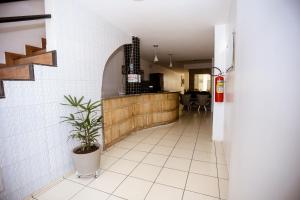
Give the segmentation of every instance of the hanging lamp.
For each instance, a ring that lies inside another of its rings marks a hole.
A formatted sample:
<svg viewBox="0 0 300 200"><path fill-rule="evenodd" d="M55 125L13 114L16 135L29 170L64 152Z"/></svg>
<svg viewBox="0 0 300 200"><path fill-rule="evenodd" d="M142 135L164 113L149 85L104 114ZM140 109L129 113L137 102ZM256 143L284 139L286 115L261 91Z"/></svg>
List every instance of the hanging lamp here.
<svg viewBox="0 0 300 200"><path fill-rule="evenodd" d="M172 58L173 54L168 54L169 56L170 61L169 66L171 69L173 67L173 63Z"/></svg>
<svg viewBox="0 0 300 200"><path fill-rule="evenodd" d="M154 49L154 58L153 62L155 63L159 61L157 54L158 45L153 45Z"/></svg>

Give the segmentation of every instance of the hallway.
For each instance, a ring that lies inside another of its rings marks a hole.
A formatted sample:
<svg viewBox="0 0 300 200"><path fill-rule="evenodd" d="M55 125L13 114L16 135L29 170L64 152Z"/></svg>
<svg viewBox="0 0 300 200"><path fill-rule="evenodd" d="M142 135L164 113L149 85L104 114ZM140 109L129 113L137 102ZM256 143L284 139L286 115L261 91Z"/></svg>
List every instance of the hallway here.
<svg viewBox="0 0 300 200"><path fill-rule="evenodd" d="M63 200L71 199L74 200L98 200L102 199L115 200L127 199L166 200L209 200L226 199L227 193L227 182L228 177L225 159L223 152L222 144L211 140L211 131L212 119L210 113L196 113L184 113L180 120L172 124L138 131L110 148L102 154L101 161L101 171L100 175L97 179L91 178L82 178L78 179L74 174L61 180L61 181L43 192L34 196L33 199L44 200L58 199Z"/></svg>
<svg viewBox="0 0 300 200"><path fill-rule="evenodd" d="M300 154L299 150L300 132L300 91L297 83L300 67L300 0L253 1L231 0L187 0L183 1L165 0L88 0L2 0L0 7L0 200L300 200ZM182 115L181 108L187 109Z"/></svg>

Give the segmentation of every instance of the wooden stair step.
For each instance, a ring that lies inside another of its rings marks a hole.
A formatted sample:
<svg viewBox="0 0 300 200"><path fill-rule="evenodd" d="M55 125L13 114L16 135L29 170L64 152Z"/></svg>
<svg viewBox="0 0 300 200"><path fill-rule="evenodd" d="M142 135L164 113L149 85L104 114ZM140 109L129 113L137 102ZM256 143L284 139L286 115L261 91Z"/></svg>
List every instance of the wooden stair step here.
<svg viewBox="0 0 300 200"><path fill-rule="evenodd" d="M39 55L40 54L47 53L46 49L43 49L32 53L33 56Z"/></svg>
<svg viewBox="0 0 300 200"><path fill-rule="evenodd" d="M34 73L33 64L24 64L22 65L8 66L0 68L0 80L34 80Z"/></svg>
<svg viewBox="0 0 300 200"><path fill-rule="evenodd" d="M5 98L5 94L3 80L15 80L34 81L34 64L52 66L56 66L57 62L56 51L52 51L46 52L46 38L41 38L42 48L29 45L25 45L26 55L9 52L5 52L5 64L0 62L0 98Z"/></svg>
<svg viewBox="0 0 300 200"><path fill-rule="evenodd" d="M31 64L29 63L44 65L56 66L57 65L56 58L56 51L51 51L49 52L48 52L36 55L28 56L14 60L14 64Z"/></svg>
<svg viewBox="0 0 300 200"><path fill-rule="evenodd" d="M42 48L45 49L46 49L46 45L47 41L46 43L46 38L41 38L42 44Z"/></svg>
<svg viewBox="0 0 300 200"><path fill-rule="evenodd" d="M0 98L5 98L5 94L4 89L3 82L4 81L0 80Z"/></svg>
<svg viewBox="0 0 300 200"><path fill-rule="evenodd" d="M33 46L29 45L25 45L26 55L26 56L37 55L37 52L43 51L43 53L45 52L43 48Z"/></svg>
<svg viewBox="0 0 300 200"><path fill-rule="evenodd" d="M5 52L5 57L6 65L13 65L15 64L15 60L17 59L26 57L25 55L21 54L14 53L10 52Z"/></svg>
<svg viewBox="0 0 300 200"><path fill-rule="evenodd" d="M47 52L46 49L41 49L43 50L36 51L31 54L32 55L36 55L43 54Z"/></svg>
<svg viewBox="0 0 300 200"><path fill-rule="evenodd" d="M26 56L32 56L46 53L47 52L46 49L39 49L41 50L33 51L28 51L28 54L26 51Z"/></svg>

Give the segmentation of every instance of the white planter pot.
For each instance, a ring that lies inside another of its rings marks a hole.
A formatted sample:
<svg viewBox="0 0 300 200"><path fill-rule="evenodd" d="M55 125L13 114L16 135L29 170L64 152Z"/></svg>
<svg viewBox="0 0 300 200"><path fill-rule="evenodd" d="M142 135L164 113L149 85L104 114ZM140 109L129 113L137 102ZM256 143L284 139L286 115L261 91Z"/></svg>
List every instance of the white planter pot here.
<svg viewBox="0 0 300 200"><path fill-rule="evenodd" d="M78 154L74 153L79 147L77 147L73 149L73 160L78 176L87 175L93 175L97 176L98 174L98 170L100 167L100 158L101 154L100 147L95 151L90 153L84 154Z"/></svg>

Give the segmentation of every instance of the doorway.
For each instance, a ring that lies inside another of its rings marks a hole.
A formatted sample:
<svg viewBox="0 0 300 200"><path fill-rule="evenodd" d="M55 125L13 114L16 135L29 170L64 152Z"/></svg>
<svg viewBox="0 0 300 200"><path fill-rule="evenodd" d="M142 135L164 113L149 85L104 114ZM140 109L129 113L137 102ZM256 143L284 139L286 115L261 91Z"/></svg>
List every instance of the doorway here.
<svg viewBox="0 0 300 200"><path fill-rule="evenodd" d="M211 75L209 74L195 74L194 77L194 90L202 91L211 92Z"/></svg>

